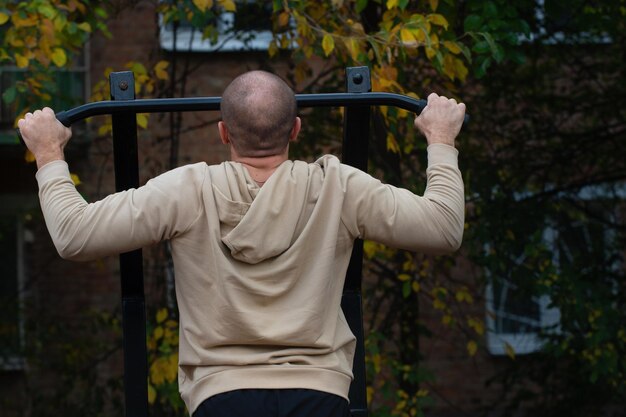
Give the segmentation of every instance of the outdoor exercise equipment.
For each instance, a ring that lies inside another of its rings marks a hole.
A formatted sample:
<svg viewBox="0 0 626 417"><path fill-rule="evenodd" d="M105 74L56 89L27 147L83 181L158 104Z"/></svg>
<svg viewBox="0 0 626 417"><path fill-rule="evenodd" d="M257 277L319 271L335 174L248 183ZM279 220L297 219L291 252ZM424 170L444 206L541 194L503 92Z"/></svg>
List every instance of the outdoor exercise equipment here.
<svg viewBox="0 0 626 417"><path fill-rule="evenodd" d="M91 116L111 114L114 155L114 166L116 191L139 187L137 133L136 113L197 111L219 111L221 97L146 99L135 99L134 74L129 71L110 73L111 100L86 104L56 114L57 119L66 126ZM369 67L347 67L346 72L346 93L314 94L296 94L298 107L345 107L342 152L343 162L367 172L370 129L370 106L379 105L395 106L419 114L428 102L399 94L370 92L371 86ZM120 255L120 270L122 301L124 364L125 409L127 417L148 417L146 323L142 251L140 249ZM354 378L349 391L351 414L355 417L367 417L367 405L361 287L363 242L358 240L354 246L346 277L341 305L349 325L357 340L356 353L353 366ZM469 121L467 115L463 125Z"/></svg>

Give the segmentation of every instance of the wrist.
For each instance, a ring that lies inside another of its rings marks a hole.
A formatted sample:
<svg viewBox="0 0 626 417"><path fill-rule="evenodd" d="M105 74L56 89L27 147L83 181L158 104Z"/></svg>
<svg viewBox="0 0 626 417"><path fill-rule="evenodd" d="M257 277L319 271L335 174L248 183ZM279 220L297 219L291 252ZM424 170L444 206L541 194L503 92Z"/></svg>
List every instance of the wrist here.
<svg viewBox="0 0 626 417"><path fill-rule="evenodd" d="M58 149L52 150L53 149L43 152L39 152L34 155L36 160L37 168L40 169L45 165L51 162L58 160L64 160L64 153L62 149Z"/></svg>
<svg viewBox="0 0 626 417"><path fill-rule="evenodd" d="M426 137L428 146L429 145L436 144L442 144L450 146L455 147L455 138L453 137L449 137L441 135L431 135Z"/></svg>

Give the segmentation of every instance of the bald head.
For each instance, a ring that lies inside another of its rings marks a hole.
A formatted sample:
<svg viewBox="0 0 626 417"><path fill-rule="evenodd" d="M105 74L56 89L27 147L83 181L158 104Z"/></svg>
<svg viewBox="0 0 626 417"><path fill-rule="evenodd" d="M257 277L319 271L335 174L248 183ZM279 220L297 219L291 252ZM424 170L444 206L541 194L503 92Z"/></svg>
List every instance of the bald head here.
<svg viewBox="0 0 626 417"><path fill-rule="evenodd" d="M285 152L297 114L297 106L294 93L288 85L276 75L262 71L252 71L243 74L233 80L225 90L222 96L221 107L222 120L227 127L230 142L240 156L253 157L261 157L275 155Z"/></svg>

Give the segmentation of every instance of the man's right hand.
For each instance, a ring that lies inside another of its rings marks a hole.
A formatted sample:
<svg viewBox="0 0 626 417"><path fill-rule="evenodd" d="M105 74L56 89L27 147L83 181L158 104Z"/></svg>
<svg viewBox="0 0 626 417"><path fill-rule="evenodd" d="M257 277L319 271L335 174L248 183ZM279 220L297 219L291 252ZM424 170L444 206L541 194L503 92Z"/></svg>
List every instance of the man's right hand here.
<svg viewBox="0 0 626 417"><path fill-rule="evenodd" d="M18 120L18 126L21 135L27 147L33 154L36 160L38 169L44 165L55 160L64 160L64 148L71 137L72 133L70 128L64 126L56 119L54 111L47 107L41 110L37 110L32 113L26 113L23 119Z"/></svg>
<svg viewBox="0 0 626 417"><path fill-rule="evenodd" d="M465 103L456 103L456 100L448 98L432 93L428 97L428 104L420 114L415 119L414 124L426 137L428 144L441 143L454 146L456 137L460 130L464 120L465 110Z"/></svg>

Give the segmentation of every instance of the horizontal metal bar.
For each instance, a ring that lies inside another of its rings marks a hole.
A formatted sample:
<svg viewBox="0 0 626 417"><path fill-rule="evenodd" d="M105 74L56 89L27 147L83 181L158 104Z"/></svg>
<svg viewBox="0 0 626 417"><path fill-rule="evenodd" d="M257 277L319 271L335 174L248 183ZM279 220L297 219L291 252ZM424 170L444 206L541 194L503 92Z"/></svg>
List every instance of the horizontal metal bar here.
<svg viewBox="0 0 626 417"><path fill-rule="evenodd" d="M88 103L66 111L61 111L56 114L57 119L66 126L70 126L74 123L89 117L122 112L147 113L166 112L205 111L216 111L220 109L221 97L193 97L187 98L138 99L125 101L104 101ZM392 93L373 92L369 93L338 93L316 94L296 94L297 103L299 107L339 107L353 105L372 105L377 106L382 105L395 106L419 114L427 104L426 100L416 99L408 96ZM467 114L464 124L468 122Z"/></svg>

